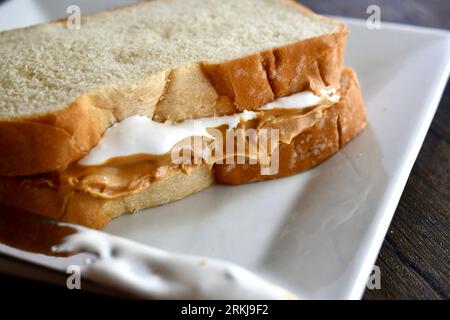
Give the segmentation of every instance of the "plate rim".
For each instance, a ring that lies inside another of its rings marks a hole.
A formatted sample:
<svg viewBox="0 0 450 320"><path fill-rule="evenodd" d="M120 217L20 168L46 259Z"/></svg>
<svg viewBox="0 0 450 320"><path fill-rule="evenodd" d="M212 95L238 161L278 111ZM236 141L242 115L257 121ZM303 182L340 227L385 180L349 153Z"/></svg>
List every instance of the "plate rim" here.
<svg viewBox="0 0 450 320"><path fill-rule="evenodd" d="M407 154L400 169L396 172L396 176L385 192L386 194L383 206L378 211L369 225L369 229L375 229L373 234L370 238L370 244L361 267L356 278L354 278L353 285L346 288L351 288L347 292L345 298L352 300L361 299L364 293L367 283L367 279L378 256L400 200L409 177L423 144L441 100L450 74L450 57L445 68L440 72L438 85L434 88L432 98L426 110L426 116L421 120L418 131L414 132L415 138L411 148L407 149ZM450 31L442 29L433 28L383 21L381 31L387 32L390 30L441 37L450 44ZM366 20L339 16L331 16L337 19L346 22L349 26L362 27L366 26ZM39 267L38 265L28 264L32 267Z"/></svg>
<svg viewBox="0 0 450 320"><path fill-rule="evenodd" d="M368 228L375 228L374 233L369 242L369 248L352 287L346 298L350 300L359 300L363 297L366 287L368 275L370 275L373 267L375 264L396 211L413 168L424 142L442 98L450 75L450 56L445 67L440 74L438 84L433 91L433 97L426 109L426 114L420 123L419 128L415 133L415 139L411 146L407 151L403 164L396 174L388 188L385 192L386 196L383 207L379 209L373 220ZM373 30L375 31L387 31L392 30L401 32L419 34L429 36L440 37L450 45L450 31L442 29L390 22L382 22L381 30ZM366 25L366 20L348 17L336 16L332 16L345 22L350 26L363 27Z"/></svg>

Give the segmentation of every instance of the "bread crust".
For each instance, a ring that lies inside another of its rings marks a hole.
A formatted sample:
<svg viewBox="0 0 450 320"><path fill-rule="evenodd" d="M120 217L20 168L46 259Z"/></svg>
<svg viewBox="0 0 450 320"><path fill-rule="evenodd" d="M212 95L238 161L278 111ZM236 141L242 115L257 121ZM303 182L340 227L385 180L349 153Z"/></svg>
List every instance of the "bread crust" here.
<svg viewBox="0 0 450 320"><path fill-rule="evenodd" d="M212 64L199 62L164 71L137 82L113 88L102 88L79 97L67 106L55 112L26 118L0 119L0 176L26 176L61 170L86 155L89 150L96 145L108 127L129 115L145 115L153 118L157 121L176 121L195 118L229 114L245 109L254 109L273 99L309 89L316 91L325 86L338 84L342 66L347 32L346 24L342 24L339 32L308 39L277 48L267 50L237 59ZM313 14L309 10L295 4L289 0L280 0L292 4L294 8Z"/></svg>
<svg viewBox="0 0 450 320"><path fill-rule="evenodd" d="M280 169L279 174L271 176L261 176L259 165L215 165L213 171L206 165L196 167L187 175L181 172L161 181L151 184L140 192L116 199L103 199L92 196L87 193L78 192L64 193L67 192L45 184L28 183L30 178L17 178L0 177L0 202L8 205L40 214L52 218L80 224L90 227L100 228L107 224L111 219L125 213L165 204L185 197L206 188L215 182L229 184L241 184L263 180L274 179L299 173L317 165L332 155L359 133L366 126L367 120L362 95L356 75L353 70L346 68L342 72L341 83L342 87L341 100L324 111L322 117L311 127L293 139L291 143L282 146L280 153Z"/></svg>
<svg viewBox="0 0 450 320"><path fill-rule="evenodd" d="M0 203L38 214L50 218L78 224L94 228L102 228L113 218L128 212L134 212L146 208L158 206L181 199L206 188L214 183L214 172L207 166L198 166L190 171L189 175L179 172L169 178L153 183L138 193L115 199L104 199L94 197L87 193L77 192L64 193L67 190L58 190L46 184L29 183L28 178L14 178L4 177L0 178Z"/></svg>
<svg viewBox="0 0 450 320"><path fill-rule="evenodd" d="M0 176L25 176L61 170L71 163L78 160L85 155L97 144L108 127L132 115L143 115L152 117L156 106L164 94L168 80L169 72L165 71L142 80L138 83L125 85L119 88L106 88L97 90L78 98L66 108L50 113L34 117L9 120L0 120Z"/></svg>
<svg viewBox="0 0 450 320"><path fill-rule="evenodd" d="M256 53L239 59L215 64L202 64L203 70L219 95L229 97L239 111L248 110L254 110L261 106L278 98L291 95L298 92L309 90L319 93L322 88L329 86L337 87L342 68L346 33L342 33L320 36L281 47Z"/></svg>
<svg viewBox="0 0 450 320"><path fill-rule="evenodd" d="M341 100L323 112L322 117L311 127L304 131L293 139L290 144L280 144L280 150L279 173L275 175L261 175L261 169L259 165L231 165L224 164L215 166L215 175L217 183L236 185L259 181L276 179L296 174L309 169L321 163L339 150L365 128L367 120L363 99L356 73L352 69L344 68L341 79Z"/></svg>

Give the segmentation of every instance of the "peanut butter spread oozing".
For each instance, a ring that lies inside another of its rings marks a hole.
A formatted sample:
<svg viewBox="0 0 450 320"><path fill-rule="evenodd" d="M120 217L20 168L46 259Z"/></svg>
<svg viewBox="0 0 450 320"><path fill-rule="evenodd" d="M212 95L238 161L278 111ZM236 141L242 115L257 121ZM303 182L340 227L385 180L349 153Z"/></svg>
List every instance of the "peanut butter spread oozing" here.
<svg viewBox="0 0 450 320"><path fill-rule="evenodd" d="M220 156L213 154L212 159L202 159L201 163L185 163L177 164L172 161L171 153L161 155L141 154L111 159L101 165L93 166L85 166L75 163L61 171L36 177L33 183L44 184L63 193L70 193L75 191L87 193L95 197L109 199L121 197L138 192L150 184L172 176L181 171L188 175L195 166L208 164L212 169L217 162L223 161L227 157L243 156L249 158L248 149L245 150L245 154L240 154L235 148L232 154L225 152L227 146L223 145L224 151ZM260 111L255 119L246 122L242 122L238 125L238 129L252 129L259 130L263 128L279 130L279 144L290 144L293 139L312 126L323 116L323 112L331 106L331 104L299 109L276 109ZM193 139L187 139L178 143L174 148L179 148L193 143ZM228 126L223 126L218 128L224 135Z"/></svg>

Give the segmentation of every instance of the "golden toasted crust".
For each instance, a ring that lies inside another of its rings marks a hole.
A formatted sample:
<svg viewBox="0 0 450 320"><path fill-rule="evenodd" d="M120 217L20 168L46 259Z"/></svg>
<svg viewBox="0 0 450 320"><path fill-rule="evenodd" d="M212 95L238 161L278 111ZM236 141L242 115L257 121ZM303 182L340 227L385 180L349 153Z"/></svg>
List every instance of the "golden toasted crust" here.
<svg viewBox="0 0 450 320"><path fill-rule="evenodd" d="M0 202L5 204L53 218L81 224L91 227L100 228L107 224L110 219L125 213L156 206L174 201L206 188L216 181L220 183L239 184L262 180L273 179L298 173L317 165L329 157L360 132L367 123L363 100L357 78L353 70L344 68L341 80L341 100L324 111L322 117L311 127L293 139L289 145L282 145L280 152L280 170L278 175L270 176L261 176L259 166L243 165L215 165L215 170L210 170L206 165L195 167L188 176L181 172L174 176L150 185L138 193L112 200L96 198L86 193L74 192L61 196L65 192L43 184L28 183L30 178L0 178Z"/></svg>
<svg viewBox="0 0 450 320"><path fill-rule="evenodd" d="M215 171L216 181L220 183L237 185L251 182L274 179L292 175L302 172L319 164L335 153L359 133L363 130L367 123L367 121L364 103L359 84L355 73L352 69L344 68L341 79L341 99L340 101L324 111L322 117L314 125L297 136L292 140L290 144L280 144L280 150L279 173L275 175L265 176L261 175L260 166L247 164L241 165L215 165Z"/></svg>
<svg viewBox="0 0 450 320"><path fill-rule="evenodd" d="M96 145L107 128L113 124L131 115L145 115L151 117L166 88L169 72L162 72L136 83L127 85L120 88L107 88L98 90L78 98L66 108L52 113L31 118L24 118L12 120L0 120L0 176L17 176L32 175L64 169L67 165L79 159L88 153L90 149Z"/></svg>
<svg viewBox="0 0 450 320"><path fill-rule="evenodd" d="M278 48L264 51L242 58L217 64L203 64L203 69L219 95L231 98L238 110L253 110L277 98L290 95L305 90L312 90L317 92L325 86L338 86L343 60L343 50L346 38L346 32L338 34L326 35L291 44Z"/></svg>
<svg viewBox="0 0 450 320"><path fill-rule="evenodd" d="M161 72L139 82L114 88L104 88L79 97L72 103L59 111L34 117L10 120L0 119L0 176L21 176L32 175L60 170L83 157L99 140L108 127L127 116L134 115L144 115L152 117L157 121L173 120L174 121L234 113L236 110L253 109L276 98L308 89L316 91L324 86L337 84L340 75L347 32L346 26L342 23L341 32L309 39L233 60L214 64L196 63ZM292 5L297 9L306 10L303 6Z"/></svg>

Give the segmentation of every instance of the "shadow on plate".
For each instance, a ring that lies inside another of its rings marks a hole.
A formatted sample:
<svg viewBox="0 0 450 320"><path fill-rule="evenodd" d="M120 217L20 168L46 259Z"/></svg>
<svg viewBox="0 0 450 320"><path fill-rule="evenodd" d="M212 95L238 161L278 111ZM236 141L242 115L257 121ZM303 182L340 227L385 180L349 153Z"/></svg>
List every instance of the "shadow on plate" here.
<svg viewBox="0 0 450 320"><path fill-rule="evenodd" d="M319 173L311 178L303 189L281 229L276 235L261 264L268 273L282 273L302 276L287 277L292 282L283 284L292 288L301 288L309 292L315 292L320 296L320 290L331 285L343 276L358 253L376 214L388 181L383 165L383 156L373 130L370 125L362 134L316 169Z"/></svg>

